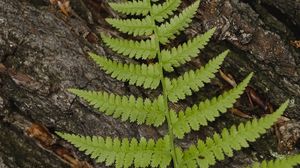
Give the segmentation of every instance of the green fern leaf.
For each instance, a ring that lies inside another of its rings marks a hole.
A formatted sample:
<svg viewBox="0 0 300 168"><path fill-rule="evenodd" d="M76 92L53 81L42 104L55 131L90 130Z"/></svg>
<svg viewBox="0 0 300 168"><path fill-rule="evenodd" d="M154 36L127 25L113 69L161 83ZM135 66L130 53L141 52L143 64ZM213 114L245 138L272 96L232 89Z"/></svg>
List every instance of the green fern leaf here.
<svg viewBox="0 0 300 168"><path fill-rule="evenodd" d="M297 165L300 164L300 154L297 155L289 156L288 156L284 158L280 159L278 159L270 161L264 161L261 163L256 163L251 167L254 168L292 168Z"/></svg>
<svg viewBox="0 0 300 168"><path fill-rule="evenodd" d="M101 35L102 39L107 46L108 46L114 51L118 53L130 57L128 58L133 58L133 57L138 59L142 58L143 59L152 59L156 57L156 47L154 39L137 41L121 39L116 38L112 38L102 33Z"/></svg>
<svg viewBox="0 0 300 168"><path fill-rule="evenodd" d="M90 156L98 162L104 162L108 166L114 165L118 168L125 167L156 167L195 168L199 167L206 168L215 164L217 160L223 160L226 156L233 157L233 151L249 146L248 142L253 142L270 127L280 116L288 106L288 100L275 112L260 119L255 119L237 127L233 126L229 129L223 129L222 134L215 133L212 138L208 138L204 141L199 140L197 145L193 145L184 151L181 147L177 146L175 138L182 138L192 130L199 130L200 126L207 125L208 121L213 121L228 109L232 107L234 103L244 91L253 74L249 74L239 85L217 97L202 102L177 113L169 109L168 101L175 102L185 98L201 88L213 78L230 51L225 51L209 61L206 65L197 70L191 70L174 79L166 78L163 71L172 72L176 68L196 57L208 42L216 29L211 29L205 33L169 50L163 50L163 45L165 45L188 26L197 12L201 0L196 1L177 15L164 22L169 16L173 15L180 4L181 0L165 0L163 4L159 4L160 0L131 0L121 3L109 3L114 10L126 15L139 15L130 19L115 19L111 18L105 19L109 24L123 33L135 36L142 36L143 40L129 40L111 37L102 33L103 42L112 50L128 58L143 59L154 59L155 63L139 64L123 63L90 53L91 57L102 70L118 80L147 89L156 89L162 80L162 90L163 94L154 100L131 96L122 96L110 93L71 89L69 91L80 97L93 107L106 114L124 121L136 122L140 124L152 125L158 128L166 119L168 135L155 141L152 139L148 140L144 138L138 139L124 139L83 136L57 132L58 135L70 142L81 151ZM286 159L267 162L265 161L261 164L255 164L254 167L271 168L291 167L300 162L300 156L293 156ZM174 165L169 165L172 159Z"/></svg>
<svg viewBox="0 0 300 168"><path fill-rule="evenodd" d="M111 74L112 77L125 82L125 81L129 81L129 84L144 87L145 89L149 88L153 89L157 88L160 82L160 74L158 70L159 68L159 64L148 64L150 65L142 64L143 65L135 64L124 64L119 62L113 61L104 57L96 55L97 54L90 53L91 58L104 70L105 70L107 74Z"/></svg>
<svg viewBox="0 0 300 168"><path fill-rule="evenodd" d="M209 121L214 121L216 117L220 116L221 114L226 112L228 108L231 108L235 102L240 96L244 91L244 90L248 84L253 75L253 73L252 73L246 77L241 83L234 88L217 97L218 98L214 97L213 99L209 100L208 99L202 102L201 101L199 105L195 105L191 108L187 108L185 112L180 111L178 117L174 111L172 115L172 122L174 134L179 138L183 138L184 134L188 133L192 130L199 130L200 125L207 125L208 120Z"/></svg>
<svg viewBox="0 0 300 168"><path fill-rule="evenodd" d="M101 137L92 136L94 137L76 135L57 132L59 136L71 143L81 151L85 151L85 154L89 155L98 162L105 162L107 167L115 163L115 167L119 168L123 167L127 168L133 165L136 167L146 167L150 165L153 167L167 167L171 160L169 145L169 139L167 136L162 139L159 139L156 143L152 140L146 140L145 138L141 138L139 142L135 139L130 140L126 139L119 140L118 138L114 139L108 137L105 139Z"/></svg>
<svg viewBox="0 0 300 168"><path fill-rule="evenodd" d="M181 1L179 0L167 0L165 3L161 4L154 4L152 7L152 16L155 20L159 22L163 22L168 16L173 15L173 12L177 9L180 4Z"/></svg>
<svg viewBox="0 0 300 168"><path fill-rule="evenodd" d="M182 11L179 15L174 17L170 19L170 21L166 23L161 25L158 29L158 37L161 44L165 44L176 37L175 35L179 33L180 31L184 30L184 28L188 27L188 24L192 21L192 17L195 15L197 10L199 6L200 0L197 0L197 1Z"/></svg>
<svg viewBox="0 0 300 168"><path fill-rule="evenodd" d="M243 147L247 147L249 146L247 141L252 142L259 138L261 134L265 133L267 129L269 129L277 120L281 116L288 105L289 101L284 102L275 112L264 117L258 120L256 119L249 121L244 124L240 124L238 127L234 126L231 127L230 130L224 128L221 135L216 133L214 134L213 138L207 138L205 143L201 140L199 140L197 146L191 146L184 154L183 159L184 161L180 167L184 167L185 166L191 168L197 168L192 165L196 165L202 168L208 168L209 165L214 165L216 162L216 160L223 160L226 155L230 157L233 156L233 150L239 150Z"/></svg>
<svg viewBox="0 0 300 168"><path fill-rule="evenodd" d="M175 47L170 50L162 50L161 55L162 55L162 59L163 67L166 71L170 72L174 70L173 67L178 67L183 64L191 60L191 58L197 57L199 52L201 48L202 50L212 36L216 29L212 28L204 34L196 37L181 45L179 45L176 49Z"/></svg>
<svg viewBox="0 0 300 168"><path fill-rule="evenodd" d="M191 95L193 91L197 91L202 87L204 86L204 83L209 83L211 78L215 77L214 73L217 72L220 67L220 66L229 52L229 50L225 51L215 58L211 60L203 67L195 71L192 70L183 74L183 75L175 79L170 80L169 78L165 78L166 82L166 88L169 100L173 102L177 102L180 99L184 99L187 95Z"/></svg>
<svg viewBox="0 0 300 168"><path fill-rule="evenodd" d="M116 19L110 18L106 19L107 22L120 31L127 34L135 36L147 35L151 35L153 33L154 27L151 19L149 16L141 20L139 19Z"/></svg>
<svg viewBox="0 0 300 168"><path fill-rule="evenodd" d="M110 7L114 9L116 11L126 15L146 15L150 12L150 8L147 0L144 0L140 1L131 1L120 3L109 3Z"/></svg>
<svg viewBox="0 0 300 168"><path fill-rule="evenodd" d="M161 95L155 100L151 102L149 99L135 98L132 95L128 97L124 96L114 95L116 94L110 94L106 92L100 92L88 91L76 89L69 89L70 92L82 98L88 102L92 106L100 111L102 111L107 115L113 116L115 118L121 118L122 121L130 120L130 122L136 122L139 124L153 125L157 127L163 123L165 119L164 111L163 107L163 99Z"/></svg>

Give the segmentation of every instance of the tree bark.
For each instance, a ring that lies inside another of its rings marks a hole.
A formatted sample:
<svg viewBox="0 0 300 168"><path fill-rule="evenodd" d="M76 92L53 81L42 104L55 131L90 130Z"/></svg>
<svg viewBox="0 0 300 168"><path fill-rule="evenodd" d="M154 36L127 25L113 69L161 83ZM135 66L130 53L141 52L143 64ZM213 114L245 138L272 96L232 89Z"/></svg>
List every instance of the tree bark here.
<svg viewBox="0 0 300 168"><path fill-rule="evenodd" d="M103 20L107 17L117 16L109 8L107 2L95 0L71 0L72 11L70 16L63 15L56 6L51 6L47 0L0 0L0 142L0 167L24 168L28 167L65 167L69 165L80 167L105 167L104 164L96 163L56 136L54 131L61 131L79 134L119 137L135 137L158 138L166 133L166 125L157 129L121 121L99 113L84 102L68 92L67 88L82 88L92 90L103 90L122 95L132 95L152 98L159 93L159 89L155 91L145 90L113 79L98 68L96 64L88 58L87 51L112 57L116 59L123 59L107 49L97 37L99 33L104 31L119 35ZM231 54L226 59L221 71L231 75L239 83L249 72L256 72L250 85L261 97L263 104L260 108L257 104L250 106L245 93L235 106L254 118L262 116L267 112L261 107L269 103L275 108L287 99L291 99L291 103L284 116L290 120L279 126L282 132L276 134L271 130L256 142L251 144L250 148L235 153L235 156L219 163L214 167L244 167L255 161L272 158L276 152L295 152L299 146L300 128L300 49L290 43L300 39L300 2L293 0L280 0L276 1L266 0L257 1L219 0L202 0L200 8L191 26L186 30L175 40L174 45L182 42L213 27L217 27L217 31L207 48L201 53L200 57L177 69L173 76L178 75L191 68L197 68L225 49L231 49ZM197 139L211 136L214 132L246 120L246 119L228 113L202 129L189 135L182 141L175 142L183 147L187 147ZM231 87L219 75L211 84L192 96L176 105L171 104L172 108L180 109L204 99L221 93ZM291 137L289 149L283 144L284 148L278 148L277 140ZM182 6L186 6L192 2L185 0ZM288 129L292 134L284 133Z"/></svg>

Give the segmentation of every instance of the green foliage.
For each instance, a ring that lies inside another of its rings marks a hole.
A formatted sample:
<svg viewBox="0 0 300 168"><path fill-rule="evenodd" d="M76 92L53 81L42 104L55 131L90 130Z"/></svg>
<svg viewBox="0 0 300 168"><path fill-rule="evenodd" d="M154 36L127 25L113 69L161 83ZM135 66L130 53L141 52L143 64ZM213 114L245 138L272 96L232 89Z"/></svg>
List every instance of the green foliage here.
<svg viewBox="0 0 300 168"><path fill-rule="evenodd" d="M196 13L197 10L199 6L200 0L198 0L182 11L178 16L174 16L174 17L170 19L170 21L163 24L158 27L158 30L157 35L160 43L163 44L167 44L169 41L170 40L174 39L176 34L180 34L178 33L183 30L187 27L188 27L189 23L191 23L193 17Z"/></svg>
<svg viewBox="0 0 300 168"><path fill-rule="evenodd" d="M114 9L114 10L119 12L123 14L130 15L144 15L144 16L148 14L150 10L150 8L147 0L144 0L140 1L130 1L122 3L109 3L110 7Z"/></svg>
<svg viewBox="0 0 300 168"><path fill-rule="evenodd" d="M167 0L165 3L161 4L154 4L152 7L152 19L153 17L155 21L162 22L169 16L172 15L177 8L180 4L180 0Z"/></svg>
<svg viewBox="0 0 300 168"><path fill-rule="evenodd" d="M176 79L171 80L168 78L165 79L166 84L166 88L169 100L172 102L176 102L181 99L183 99L187 96L191 95L193 90L194 91L198 91L200 88L204 86L204 83L209 83L211 78L215 77L214 73L216 73L220 67L220 66L229 52L227 49L226 51L225 51L215 58L210 60L205 66L195 71L193 70L189 71L185 73L181 76Z"/></svg>
<svg viewBox="0 0 300 168"><path fill-rule="evenodd" d="M76 89L69 89L70 92L77 95L87 101L92 106L100 111L103 111L106 115L110 115L115 118L119 118L123 121L129 120L131 122L136 122L139 124L144 124L158 126L164 122L165 118L163 110L164 106L163 105L163 99L160 95L157 100L151 101L148 99L143 100L142 98L136 98L132 95L128 97L126 96L121 96L113 94L110 94L106 92L100 92L88 91Z"/></svg>
<svg viewBox="0 0 300 168"><path fill-rule="evenodd" d="M109 35L101 34L102 40L110 49L128 58L143 59L149 63L123 63L90 53L90 56L100 68L112 77L118 80L147 89L157 89L160 84L163 93L153 100L145 98L131 96L122 96L111 93L72 89L68 90L78 96L100 111L115 118L119 118L123 121L135 122L139 124L151 125L157 127L164 123L168 124L168 134L162 138L157 140L141 138L138 142L136 138L127 139L82 136L57 132L59 135L93 158L98 162L104 162L109 166L113 164L117 167L128 167L132 166L139 167L168 167L172 160L174 168L194 168L198 167L205 168L215 164L219 160L233 156L233 151L249 146L248 142L253 142L270 127L283 113L288 105L288 100L275 112L259 119L252 120L238 126L233 126L229 129L224 129L220 134L216 133L212 138L208 137L205 141L199 140L196 145L192 145L184 151L181 147L175 145L175 137L180 139L193 130L199 130L200 126L204 126L211 122L231 108L246 88L253 74L248 75L240 84L219 96L205 100L183 111L176 112L168 107L168 101L174 103L185 98L201 88L215 76L229 51L225 51L209 61L206 65L197 70L190 70L176 78L171 79L165 76L164 71L171 72L176 68L195 58L208 42L217 28L211 29L202 35L197 36L178 46L170 49L162 49L164 45L168 43L187 27L196 13L200 3L198 0L178 14L166 21L180 5L181 0L167 0L162 4L158 4L158 0L134 0L121 3L109 3L113 9L125 15L138 15L141 19L134 18L130 19L106 19L108 23L122 32L135 36L142 36L142 40L129 40L117 38L113 38ZM290 167L299 163L299 154L283 160L264 162L260 165L255 163L254 167Z"/></svg>
<svg viewBox="0 0 300 168"><path fill-rule="evenodd" d="M256 163L251 167L254 168L291 168L297 165L298 164L300 164L300 155L294 155L292 156L288 156L284 158L280 159L278 159L270 161L264 161L261 163Z"/></svg>
<svg viewBox="0 0 300 168"><path fill-rule="evenodd" d="M152 59L156 57L156 53L155 42L153 39L147 40L136 41L130 40L120 39L116 38L112 38L103 34L101 34L102 39L105 43L108 46L114 51L125 56L129 56L127 57L132 58L141 59L139 58L146 59Z"/></svg>
<svg viewBox="0 0 300 168"><path fill-rule="evenodd" d="M273 125L282 114L287 107L289 102L287 101L281 105L279 109L275 112L260 119L259 120L255 119L244 124L242 122L238 127L232 126L229 130L224 128L221 134L215 133L213 138L207 138L205 142L199 140L196 146L191 146L188 150L184 152L182 161L182 165L179 167L194 168L198 167L206 168L210 165L214 165L217 160L224 160L225 156L226 155L232 158L233 154L233 150L239 150L243 147L248 147L249 145L247 141L253 142L262 134Z"/></svg>
<svg viewBox="0 0 300 168"><path fill-rule="evenodd" d="M174 135L178 137L179 138L183 138L185 133L189 133L191 130L199 130L199 128L202 124L203 126L207 125L208 121L214 121L216 117L220 116L222 112L223 113L224 113L228 110L227 109L232 107L234 102L235 102L243 92L245 88L249 82L252 76L252 74L250 74L247 78L234 88L217 97L218 98L214 97L213 99L209 100L208 99L204 101L199 103L199 105L195 105L191 108L186 108L185 112L179 111L178 115L174 112L171 113L173 129Z"/></svg>
<svg viewBox="0 0 300 168"><path fill-rule="evenodd" d="M150 64L148 65L144 64L138 65L140 64L124 64L119 62L113 61L102 56L99 56L95 54L91 53L90 54L91 58L108 74L111 74L112 77L125 82L125 81L129 81L129 84L138 86L142 86L145 88L149 88L153 89L157 88L160 82L160 73L156 70L159 68L159 64Z"/></svg>
<svg viewBox="0 0 300 168"><path fill-rule="evenodd" d="M170 50L161 50L163 67L166 71L170 72L174 71L174 67L178 67L183 64L191 60L191 58L197 57L200 50L204 48L204 47L212 36L215 31L215 28L212 28L201 36L199 35L196 37L177 47L175 47Z"/></svg>
<svg viewBox="0 0 300 168"><path fill-rule="evenodd" d="M63 133L58 133L58 135L67 140L71 143L81 151L85 151L85 154L89 155L98 162L105 162L107 166L109 166L115 163L115 166L118 168L131 166L132 164L136 167L147 167L149 164L153 167L167 167L171 160L169 145L169 140L168 136L155 142L151 139L147 141L145 138L141 138L139 141L134 138L130 140L125 138L121 140L117 138L113 139L109 137L105 138L93 136L94 137L76 135Z"/></svg>
<svg viewBox="0 0 300 168"><path fill-rule="evenodd" d="M139 19L124 19L126 20L120 19L114 19L110 18L106 19L107 22L120 31L124 33L129 33L127 34L136 36L145 35L151 35L153 32L154 26L152 25L152 21L150 17L145 17L145 18L141 20Z"/></svg>

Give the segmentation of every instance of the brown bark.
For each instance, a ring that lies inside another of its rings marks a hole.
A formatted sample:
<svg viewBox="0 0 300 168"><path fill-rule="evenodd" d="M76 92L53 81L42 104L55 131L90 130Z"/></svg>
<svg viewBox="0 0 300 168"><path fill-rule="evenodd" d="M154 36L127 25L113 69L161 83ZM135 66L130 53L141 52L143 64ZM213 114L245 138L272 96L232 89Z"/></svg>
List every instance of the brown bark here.
<svg viewBox="0 0 300 168"><path fill-rule="evenodd" d="M120 58L104 47L95 34L106 31L117 34L104 22L104 18L117 15L108 8L107 2L92 0L71 0L72 11L71 16L67 17L60 13L56 7L51 7L48 1L36 1L0 0L0 150L0 167L65 167L72 162L62 156L57 147L71 151L69 155L80 160L87 160L93 167L106 167L101 164L96 164L72 147L55 136L55 131L71 132L76 134L127 137L158 137L166 133L166 126L157 129L120 121L111 117L98 113L82 101L66 91L70 87L110 91L118 94L153 97L160 91L149 91L120 82L111 78L99 69L87 56L88 51L110 56L118 59ZM250 72L255 72L255 76L250 85L258 93L265 103L270 102L274 108L287 99L292 99L292 103L284 115L291 120L284 124L283 130L293 131L290 149L281 149L285 151L295 152L299 136L300 118L300 51L289 42L299 40L300 20L299 13L300 3L294 0L278 1L261 0L261 2L229 0L203 0L192 25L176 39L175 43L181 42L207 30L213 26L217 26L217 31L207 49L202 52L201 56L183 67L176 70L174 76L183 73L186 69L198 67L209 59L227 48L231 48L231 54L226 60L221 69L226 73L230 73L238 83ZM276 138L273 131L269 131L265 136L256 142L251 144L251 148L236 152L235 156L217 164L216 167L244 167L256 160L272 158L272 151L277 152ZM202 138L231 125L247 120L227 113L208 126L191 134L184 141L178 141L177 144L185 148L198 138ZM181 109L204 98L219 94L230 87L219 75L209 86L173 107ZM251 116L264 116L264 110L256 105L252 109L249 105L246 94L235 106ZM32 122L42 126L35 129L43 133L33 135L27 131L32 127ZM290 134L281 134L283 140ZM40 138L34 135L41 135L50 141ZM183 6L192 3L186 0ZM43 127L47 128L50 132L44 131Z"/></svg>

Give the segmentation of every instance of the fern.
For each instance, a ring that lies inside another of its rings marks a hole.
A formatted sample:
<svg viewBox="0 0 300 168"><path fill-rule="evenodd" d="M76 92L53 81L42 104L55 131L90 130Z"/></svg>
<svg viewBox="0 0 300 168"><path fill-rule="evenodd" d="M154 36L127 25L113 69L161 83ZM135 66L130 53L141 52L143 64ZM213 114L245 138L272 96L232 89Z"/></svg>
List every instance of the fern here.
<svg viewBox="0 0 300 168"><path fill-rule="evenodd" d="M192 94L192 91L197 91L202 87L204 86L204 83L209 83L211 78L215 77L214 73L216 73L227 55L229 51L228 50L222 53L214 59L210 60L206 65L198 70L194 71L192 70L183 74L183 75L176 79L172 79L166 78L166 88L168 95L168 99L173 102L177 102L178 100L183 99L187 96Z"/></svg>
<svg viewBox="0 0 300 168"><path fill-rule="evenodd" d="M154 89L157 88L160 82L159 78L160 76L158 69L157 71L159 65L157 64L152 64L148 65L144 64L140 65L136 64L123 64L119 62L116 62L95 54L90 53L91 58L104 70L105 70L107 74L111 74L112 77L122 81L129 81L129 84L134 84L137 86L142 86L145 88L150 88Z"/></svg>
<svg viewBox="0 0 300 168"><path fill-rule="evenodd" d="M143 36L141 40L130 40L118 38L113 38L109 35L101 34L103 42L112 50L125 57L149 61L151 58L151 63L123 63L93 54L89 54L99 67L112 77L118 80L147 89L157 89L161 85L162 94L155 99L151 100L147 98L135 97L131 95L123 96L101 91L90 91L75 89L69 89L70 92L80 97L93 107L107 115L126 121L149 125L156 127L161 126L164 122L168 127L168 134L156 141L152 139L146 140L145 138L135 139L106 138L93 136L93 137L62 133L58 132L59 135L93 158L98 162L105 162L107 166L113 165L126 168L131 166L138 167L168 167L172 160L174 168L194 168L198 167L205 168L215 164L219 160L233 156L233 151L249 146L248 142L253 142L270 127L283 113L288 105L288 100L275 112L264 117L241 124L237 127L233 126L229 129L224 128L221 134L215 133L212 138L208 138L204 141L200 140L194 145L185 150L175 144L175 138L181 139L193 130L199 130L200 126L205 126L227 111L241 95L250 81L253 74L248 75L243 81L234 88L217 97L205 100L183 111L176 112L168 107L168 101L174 103L185 98L201 88L213 78L230 51L225 51L209 61L206 65L197 70L190 70L179 76L171 79L165 75L163 71L172 72L176 68L195 58L208 42L217 28L212 28L202 35L197 36L190 40L169 50L162 48L166 44L187 27L196 13L200 3L198 0L177 15L165 21L174 14L180 4L181 0L167 0L160 4L155 0L134 0L121 3L109 3L113 9L122 14L143 17L139 19L135 18L129 19L106 19L108 23L120 31L135 36ZM279 167L291 167L299 163L300 155L296 155L285 159L254 164L254 167L274 168Z"/></svg>
<svg viewBox="0 0 300 168"><path fill-rule="evenodd" d="M300 155L292 155L294 156L289 156L282 159L278 159L270 161L264 161L260 164L261 163L256 163L251 167L254 168L291 168L297 165L298 164L300 164Z"/></svg>
<svg viewBox="0 0 300 168"><path fill-rule="evenodd" d="M104 111L106 115L111 115L115 118L119 118L123 121L129 120L131 123L136 121L139 125L145 123L148 125L160 126L164 122L165 118L163 111L163 99L160 95L157 100L151 101L148 99L143 100L142 98L136 98L132 95L128 97L126 96L121 96L113 94L109 94L105 92L95 92L76 89L69 89L70 92L77 95L87 101L95 108L99 109L99 111Z"/></svg>
<svg viewBox="0 0 300 168"><path fill-rule="evenodd" d="M147 35L151 35L153 32L154 26L152 25L152 21L150 17L147 17L141 20L139 19L110 19L112 18L106 19L107 22L120 31L124 33L128 33L128 34L136 36Z"/></svg>
<svg viewBox="0 0 300 168"><path fill-rule="evenodd" d="M143 0L141 1L132 1L121 3L109 3L110 6L115 10L121 13L128 15L144 15L144 16L148 14L150 10L150 8L148 4L147 0Z"/></svg>
<svg viewBox="0 0 300 168"><path fill-rule="evenodd" d="M117 168L126 167L126 168L134 164L135 167L145 167L149 165L153 167L157 167L158 166L163 167L167 167L171 160L169 145L169 139L167 136L162 139L160 139L156 142L153 140L146 140L145 138L141 138L139 142L134 138L130 140L126 139L119 140L117 137L113 139L109 137L105 138L93 136L93 137L73 135L74 134L68 134L57 132L58 135L66 139L81 151L85 151L85 154L91 155L91 158L95 159L99 162L105 162L107 166L111 166L114 162Z"/></svg>
<svg viewBox="0 0 300 168"><path fill-rule="evenodd" d="M165 3L156 5L156 4L152 6L152 12L153 10L152 16L154 19L155 20L159 22L163 22L167 17L173 14L174 10L178 9L177 8L180 4L180 0L167 0Z"/></svg>
<svg viewBox="0 0 300 168"><path fill-rule="evenodd" d="M175 35L179 33L181 31L185 29L192 20L192 18L195 14L199 6L200 0L197 0L195 3L185 9L181 14L170 19L170 21L166 23L159 26L158 30L157 35L159 39L160 43L165 44L176 37Z"/></svg>
<svg viewBox="0 0 300 168"><path fill-rule="evenodd" d="M201 36L198 36L181 45L179 45L176 49L175 47L170 50L172 51L166 50L161 50L163 67L166 71L170 72L174 70L173 67L177 67L191 60L191 58L197 57L200 50L201 48L202 50L213 34L216 28L212 28L214 29L211 29Z"/></svg>
<svg viewBox="0 0 300 168"><path fill-rule="evenodd" d="M254 119L253 121L249 121L245 124L241 124L237 127L233 126L228 130L223 128L221 135L216 133L214 134L213 138L207 138L205 142L199 139L197 146L192 146L184 153L182 165L179 167L184 167L193 168L198 166L202 168L206 168L210 165L214 165L217 160L221 160L225 159L224 154L230 157L233 156L233 150L239 150L243 147L248 147L249 145L247 141L253 142L262 134L266 132L266 129L270 128L277 119L281 116L288 105L288 101L281 105L279 109L275 112L269 115L258 120Z"/></svg>
<svg viewBox="0 0 300 168"><path fill-rule="evenodd" d="M180 111L178 115L178 117L175 112L171 113L173 129L175 135L179 138L183 138L184 134L188 133L192 130L199 130L199 126L202 125L207 125L207 121L214 121L216 117L220 116L220 113L225 113L227 110L227 108L232 108L233 104L239 97L243 92L245 88L249 82L252 76L252 74L251 73L248 77L233 89L219 96L219 97L204 101L199 103L199 105L195 105L191 108L187 108L185 112Z"/></svg>
<svg viewBox="0 0 300 168"><path fill-rule="evenodd" d="M108 46L114 51L125 56L129 56L127 57L132 58L141 59L139 58L146 59L152 59L156 57L156 53L155 42L153 39L149 40L145 40L137 41L120 39L116 38L112 38L103 34L101 34L102 39L105 43Z"/></svg>

